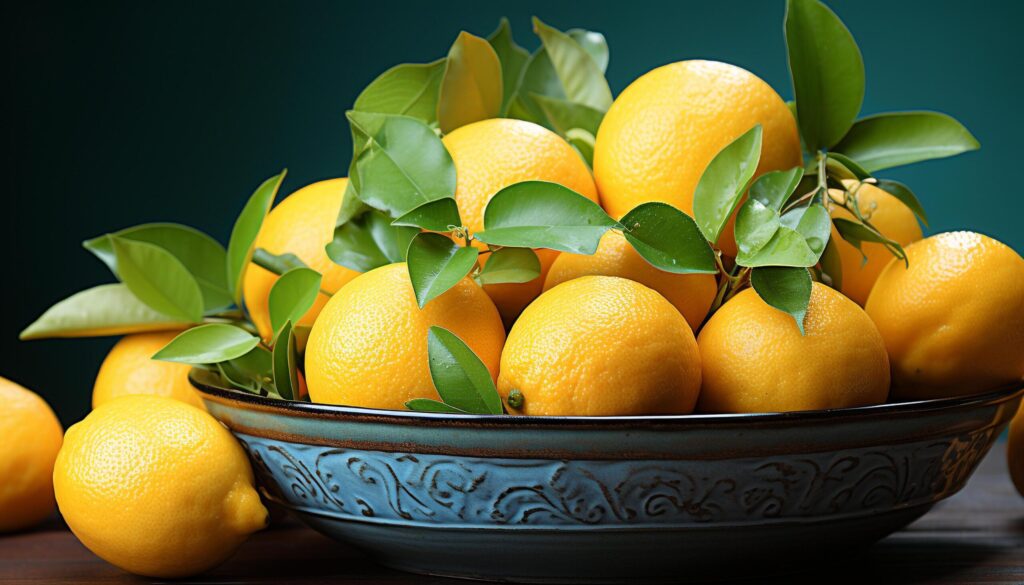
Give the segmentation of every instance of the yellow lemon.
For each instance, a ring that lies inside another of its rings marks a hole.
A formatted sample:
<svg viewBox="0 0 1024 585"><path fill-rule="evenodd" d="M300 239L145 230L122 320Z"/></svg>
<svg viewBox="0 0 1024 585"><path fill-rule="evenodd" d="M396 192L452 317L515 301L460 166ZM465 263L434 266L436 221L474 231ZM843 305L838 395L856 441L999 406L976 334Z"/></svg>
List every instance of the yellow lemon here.
<svg viewBox="0 0 1024 585"><path fill-rule="evenodd" d="M859 304L864 305L876 280L893 256L882 244L866 242L860 246L863 253L842 238L833 226L831 237L836 246L840 259L842 273L840 291ZM857 207L863 216L884 235L905 247L924 236L913 212L894 196L871 184L862 184L856 191ZM827 201L831 217L854 220L854 215L839 204L845 201L845 192L833 189L830 193L834 201Z"/></svg>
<svg viewBox="0 0 1024 585"><path fill-rule="evenodd" d="M406 265L399 263L381 267L359 276L336 293L325 307L313 327L306 347L305 372L309 395L314 402L387 409L405 409L405 403L415 398L440 398L433 386L428 366L427 337L430 326L439 326L449 330L469 346L490 370L492 377L496 376L505 335L501 319L492 301L476 283L467 277L421 309L417 306Z"/></svg>
<svg viewBox="0 0 1024 585"><path fill-rule="evenodd" d="M254 245L274 254L293 253L308 266L322 274L321 289L329 293L335 292L359 273L334 263L326 254L325 247L333 238L335 223L347 184L347 178L320 181L299 189L283 200L267 215ZM263 339L268 339L272 336L268 306L269 292L279 276L252 263L247 270L243 285L245 304ZM314 304L297 324L311 326L329 297L321 293Z"/></svg>
<svg viewBox="0 0 1024 585"><path fill-rule="evenodd" d="M116 343L102 363L93 388L92 404L93 408L115 398L126 395L146 394L170 397L205 409L201 399L188 380L189 365L155 360L151 357L177 336L178 331L133 334L125 337Z"/></svg>
<svg viewBox="0 0 1024 585"><path fill-rule="evenodd" d="M620 233L610 231L602 237L597 252L592 256L561 253L551 266L545 280L544 291L562 283L586 275L617 276L635 281L653 289L669 300L686 319L692 329L696 330L704 320L717 292L717 286L714 276L709 274L674 274L657 269L644 260Z"/></svg>
<svg viewBox="0 0 1024 585"><path fill-rule="evenodd" d="M584 276L558 285L545 292L526 309L511 330L502 355L498 389L511 412L532 415L604 416L608 415L685 414L693 410L701 383L700 358L692 331L678 310L658 293L632 280L609 276ZM508 399L514 391L518 397Z"/></svg>
<svg viewBox="0 0 1024 585"><path fill-rule="evenodd" d="M87 548L108 562L135 574L164 578L177 578L201 573L224 561L251 533L265 526L268 515L254 487L254 478L247 457L230 432L209 414L192 406L161 396L127 396L105 403L67 431L53 474L58 506L69 527Z"/></svg>
<svg viewBox="0 0 1024 585"><path fill-rule="evenodd" d="M4 440L4 446L0 451L0 533L24 529L36 524L46 518L54 509L53 480L53 465L62 441L63 430L55 414L43 399L34 393L4 378L0 378L0 435Z"/></svg>
<svg viewBox="0 0 1024 585"><path fill-rule="evenodd" d="M1024 379L1024 260L1012 249L998 241L978 233L962 231L939 234L914 243L906 248L908 264L892 260L878 278L867 301L866 310L881 332L892 363L892 387L894 399L911 400L957 396L981 392Z"/></svg>
<svg viewBox="0 0 1024 585"><path fill-rule="evenodd" d="M615 100L602 122L595 143L593 168L602 204L611 216L620 217L642 202L655 201L667 202L692 216L694 191L706 167L719 151L758 123L763 127L762 153L757 173L802 166L802 154L795 120L786 104L770 86L750 72L730 64L699 59L669 64L652 70L631 83ZM735 247L731 226L720 236L719 243L725 251L735 254Z"/></svg>
<svg viewBox="0 0 1024 585"><path fill-rule="evenodd" d="M489 119L462 126L444 137L443 141L455 164L457 176L457 186L455 196L463 223L472 233L483 230L484 209L492 196L503 188L522 181L537 180L559 183L597 202L597 191L589 169L577 152L560 136L534 123L510 119ZM542 276L527 283L490 285L483 287L493 300L506 323L511 324L526 305L540 294L544 275L557 254L549 251L538 251L542 262Z"/></svg>
<svg viewBox="0 0 1024 585"><path fill-rule="evenodd" d="M779 412L864 406L886 402L889 386L889 365L882 337L863 309L837 291L819 283L814 283L804 324L806 333L802 336L792 317L766 304L753 289L744 290L726 303L708 320L698 337L703 367L703 382L698 407L700 412L731 413Z"/></svg>

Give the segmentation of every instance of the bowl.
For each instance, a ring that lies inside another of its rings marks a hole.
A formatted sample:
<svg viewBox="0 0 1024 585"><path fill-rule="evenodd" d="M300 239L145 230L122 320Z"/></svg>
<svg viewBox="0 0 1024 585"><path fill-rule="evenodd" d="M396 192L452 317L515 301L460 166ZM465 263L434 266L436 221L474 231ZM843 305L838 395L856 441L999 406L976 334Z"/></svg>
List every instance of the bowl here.
<svg viewBox="0 0 1024 585"><path fill-rule="evenodd" d="M478 579L529 582L628 582L766 575L808 565L808 560L867 546L911 522L962 488L1016 410L1024 389L1020 384L977 396L834 410L764 414L597 417L540 417L451 415L379 410L274 400L220 387L199 369L191 375L211 414L232 430L250 455L263 494L323 533L363 549L388 567L419 573Z"/></svg>

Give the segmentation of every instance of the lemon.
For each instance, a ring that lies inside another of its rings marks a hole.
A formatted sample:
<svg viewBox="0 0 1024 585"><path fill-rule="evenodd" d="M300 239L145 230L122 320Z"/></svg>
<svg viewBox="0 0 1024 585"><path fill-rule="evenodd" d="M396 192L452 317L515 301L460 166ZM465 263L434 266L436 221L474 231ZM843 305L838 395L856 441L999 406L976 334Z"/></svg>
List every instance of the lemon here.
<svg viewBox="0 0 1024 585"><path fill-rule="evenodd" d="M57 503L66 523L86 547L105 560L131 573L160 578L176 578L198 574L224 561L253 532L265 526L268 515L254 487L254 477L246 455L229 431L205 411L166 397L133 394L104 403L67 431L53 474Z"/></svg>

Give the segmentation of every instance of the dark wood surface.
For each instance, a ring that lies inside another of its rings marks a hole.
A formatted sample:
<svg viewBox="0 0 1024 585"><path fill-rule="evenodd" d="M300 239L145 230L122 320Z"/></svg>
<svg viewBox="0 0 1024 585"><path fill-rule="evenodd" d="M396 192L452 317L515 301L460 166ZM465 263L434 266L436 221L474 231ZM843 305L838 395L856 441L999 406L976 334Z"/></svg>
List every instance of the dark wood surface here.
<svg viewBox="0 0 1024 585"><path fill-rule="evenodd" d="M950 584L978 583L1006 585L1024 584L1024 499L1015 492L1006 472L1004 443L998 443L965 489L904 530L889 537L868 550L853 552L841 561L818 566L804 574L771 581L780 585L865 583ZM185 582L226 584L257 583L361 583L384 584L419 582L457 584L466 582L416 576L381 568L361 553L292 522L280 527L259 533L246 543L231 560L206 575ZM56 518L35 531L14 535L0 536L0 583L161 583L129 575L91 555ZM766 583L761 579L743 583Z"/></svg>

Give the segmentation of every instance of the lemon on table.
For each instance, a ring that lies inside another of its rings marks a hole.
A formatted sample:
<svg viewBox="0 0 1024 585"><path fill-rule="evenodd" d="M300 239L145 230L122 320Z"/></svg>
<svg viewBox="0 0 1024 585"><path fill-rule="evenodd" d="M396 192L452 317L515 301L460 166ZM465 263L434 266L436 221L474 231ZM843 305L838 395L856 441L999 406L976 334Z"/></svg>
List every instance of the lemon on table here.
<svg viewBox="0 0 1024 585"><path fill-rule="evenodd" d="M710 274L674 274L657 269L643 259L619 232L609 231L602 237L597 251L594 255L560 254L551 267L545 280L544 290L548 290L559 284L582 276L591 275L617 276L635 281L653 289L669 300L686 319L692 329L696 330L703 321L714 299L717 289L715 277Z"/></svg>
<svg viewBox="0 0 1024 585"><path fill-rule="evenodd" d="M266 217L255 242L256 248L262 248L273 254L291 253L322 275L321 289L329 293L335 292L359 273L334 263L326 254L325 246L332 241L336 220L347 184L346 177L313 183L296 191L280 202ZM252 263L247 269L243 285L245 304L262 337L267 340L272 336L269 312L269 293L279 276ZM329 298L326 294L320 294L312 306L297 324L310 326Z"/></svg>
<svg viewBox="0 0 1024 585"><path fill-rule="evenodd" d="M420 309L416 303L406 264L398 263L377 268L354 279L335 294L324 308L312 329L306 346L305 373L310 399L315 402L375 408L404 410L406 402L415 398L439 399L430 375L427 348L428 329L432 326L440 326L451 331L471 348L496 378L505 333L501 319L492 301L476 283L467 277Z"/></svg>
<svg viewBox="0 0 1024 585"><path fill-rule="evenodd" d="M892 363L893 397L899 400L909 400L960 396L994 389L999 386L1024 381L1024 260L1014 250L994 239L974 232L960 231L934 235L905 248L909 265L892 260L878 278L867 301L866 310L881 332Z"/></svg>
<svg viewBox="0 0 1024 585"><path fill-rule="evenodd" d="M53 478L54 462L62 442L63 429L53 411L40 396L0 376L0 436L5 441L0 453L0 533L24 529L33 526L47 517L54 509Z"/></svg>
<svg viewBox="0 0 1024 585"><path fill-rule="evenodd" d="M748 71L730 64L712 61L690 60L670 64L654 69L634 81L617 97L601 123L594 147L594 173L602 204L610 215L619 218L641 203L655 201L668 203L692 216L694 191L706 167L719 151L757 124L762 124L763 136L761 157L756 174L802 166L802 154L795 119L784 101L767 83ZM731 221L718 242L729 255L736 253Z"/></svg>
<svg viewBox="0 0 1024 585"><path fill-rule="evenodd" d="M455 164L457 177L455 197L463 223L472 233L483 230L484 209L492 196L505 187L524 181L537 180L559 183L597 202L597 191L590 170L577 152L560 136L535 123L511 119L488 119L463 126L444 136L443 141ZM547 250L538 250L542 268L541 276L527 283L486 285L484 289L494 301L506 324L511 324L526 305L540 294L546 272L557 253Z"/></svg>
<svg viewBox="0 0 1024 585"><path fill-rule="evenodd" d="M67 431L53 474L58 506L69 527L87 548L108 562L135 574L164 578L177 578L201 573L224 561L251 533L264 527L268 516L254 487L253 473L245 453L229 431L206 412L176 400L157 396L127 396L105 403Z"/></svg>
<svg viewBox="0 0 1024 585"><path fill-rule="evenodd" d="M706 323L698 337L703 367L703 383L697 410L708 413L736 413L781 412L866 406L885 402L889 388L889 365L882 337L862 308L838 292L820 283L813 283L802 335L791 316L768 305L751 289L746 289L724 304Z"/></svg>
<svg viewBox="0 0 1024 585"><path fill-rule="evenodd" d="M881 243L863 242L860 251L842 238L833 225L831 239L838 251L841 267L841 292L862 306L866 303L871 290L879 275L893 257L892 253ZM863 216L886 237L905 247L923 237L921 228L914 213L896 197L873 185L865 183L856 188L857 207ZM833 189L830 194L836 201L826 200L832 218L855 219L852 213L837 203L845 202L845 192Z"/></svg>
<svg viewBox="0 0 1024 585"><path fill-rule="evenodd" d="M511 412L532 415L604 416L608 415L685 414L693 410L701 383L700 356L690 327L676 308L658 293L632 280L608 276L585 276L558 285L545 292L525 310L512 329L502 354L498 390ZM508 401L514 390L519 398Z"/></svg>
<svg viewBox="0 0 1024 585"><path fill-rule="evenodd" d="M93 388L92 403L93 408L120 396L143 394L165 396L205 409L202 401L188 379L190 365L155 360L151 357L177 336L179 331L132 334L124 337L116 343L102 363Z"/></svg>

